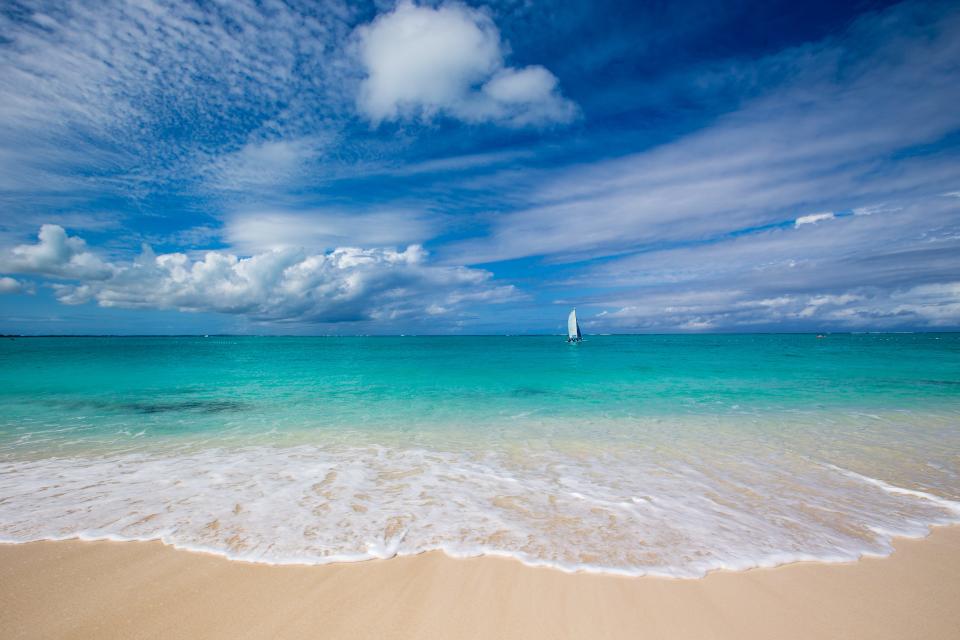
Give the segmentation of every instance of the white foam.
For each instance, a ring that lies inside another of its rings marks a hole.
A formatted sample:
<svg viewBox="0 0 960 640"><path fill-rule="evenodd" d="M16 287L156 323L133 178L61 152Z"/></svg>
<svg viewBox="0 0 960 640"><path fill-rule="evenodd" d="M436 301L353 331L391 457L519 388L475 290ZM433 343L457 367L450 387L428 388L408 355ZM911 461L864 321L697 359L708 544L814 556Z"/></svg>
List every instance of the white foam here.
<svg viewBox="0 0 960 640"><path fill-rule="evenodd" d="M857 479L877 487L890 494L911 496L934 503L946 510L954 513L960 515L960 501L949 500L924 491L905 488L893 485L878 479L863 475L852 471L828 464L827 466L849 477Z"/></svg>
<svg viewBox="0 0 960 640"><path fill-rule="evenodd" d="M562 570L696 578L717 569L738 570L805 560L844 561L890 552L893 536L924 536L931 525L960 522L960 503L917 489L908 489L827 463L773 449L755 447L752 455L708 449L676 451L620 444L566 451L547 446L509 447L480 450L413 447L306 445L283 447L261 446L11 460L0 463L0 541L13 542L54 539L160 540L175 547L217 554L242 561L278 564L318 564L355 561L440 550L454 557L497 555Z"/></svg>

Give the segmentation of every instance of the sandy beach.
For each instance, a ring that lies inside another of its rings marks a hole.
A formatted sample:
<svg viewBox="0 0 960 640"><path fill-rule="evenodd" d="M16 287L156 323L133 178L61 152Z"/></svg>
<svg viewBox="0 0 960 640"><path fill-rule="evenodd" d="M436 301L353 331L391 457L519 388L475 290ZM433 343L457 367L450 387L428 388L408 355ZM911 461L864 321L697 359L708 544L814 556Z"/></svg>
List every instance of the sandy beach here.
<svg viewBox="0 0 960 640"><path fill-rule="evenodd" d="M627 578L530 568L512 560L487 557L457 561L438 553L380 561L308 567L255 565L177 550L156 542L45 542L0 546L0 636L10 638L740 638L960 638L960 527L946 527L921 540L898 539L894 555L844 564L803 563L737 573L715 572L702 579Z"/></svg>

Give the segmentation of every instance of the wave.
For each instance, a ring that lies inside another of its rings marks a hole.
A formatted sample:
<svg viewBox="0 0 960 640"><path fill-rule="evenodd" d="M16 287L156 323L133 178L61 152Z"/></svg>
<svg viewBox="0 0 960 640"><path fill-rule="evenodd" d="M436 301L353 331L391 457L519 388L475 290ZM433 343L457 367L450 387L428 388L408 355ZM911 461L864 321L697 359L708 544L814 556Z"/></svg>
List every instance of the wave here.
<svg viewBox="0 0 960 640"><path fill-rule="evenodd" d="M668 452L647 447L533 448L517 443L494 450L454 450L374 446L263 446L172 452L111 454L7 461L0 464L0 540L7 542L46 540L157 540L177 548L216 554L235 560L273 564L317 564L358 561L439 551L453 557L501 556L563 571L697 578L716 570L741 570L800 561L842 562L891 553L893 537L924 537L931 526L960 522L960 503L919 489L905 488L822 461L762 448L750 455L688 448Z"/></svg>

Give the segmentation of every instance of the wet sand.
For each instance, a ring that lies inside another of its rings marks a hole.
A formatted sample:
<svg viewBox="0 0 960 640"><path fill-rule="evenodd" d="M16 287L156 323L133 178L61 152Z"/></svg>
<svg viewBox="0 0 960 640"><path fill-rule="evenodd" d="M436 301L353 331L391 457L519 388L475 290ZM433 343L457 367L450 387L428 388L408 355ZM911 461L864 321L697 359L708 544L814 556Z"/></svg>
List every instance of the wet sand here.
<svg viewBox="0 0 960 640"><path fill-rule="evenodd" d="M488 557L456 561L437 552L383 561L308 567L255 565L173 549L156 542L46 542L0 546L0 638L19 638L611 638L718 639L905 638L960 639L960 527L946 527L921 540L898 540L894 555L845 564L804 563L737 573L717 572L698 580L618 577L529 568L513 560Z"/></svg>

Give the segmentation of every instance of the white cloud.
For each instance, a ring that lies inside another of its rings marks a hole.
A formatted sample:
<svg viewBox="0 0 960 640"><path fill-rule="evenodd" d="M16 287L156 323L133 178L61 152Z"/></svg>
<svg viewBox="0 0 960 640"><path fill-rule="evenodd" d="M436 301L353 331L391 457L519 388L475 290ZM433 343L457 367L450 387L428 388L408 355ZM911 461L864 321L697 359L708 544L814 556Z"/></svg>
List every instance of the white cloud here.
<svg viewBox="0 0 960 640"><path fill-rule="evenodd" d="M7 294L18 293L25 289L22 282L10 277L0 277L0 294Z"/></svg>
<svg viewBox="0 0 960 640"><path fill-rule="evenodd" d="M156 254L148 247L131 263L104 263L91 253L81 239L68 236L62 228L45 224L35 245L22 245L12 250L0 268L79 281L53 285L57 299L66 304L81 304L92 300L104 307L168 309L239 314L256 321L323 323L372 320L388 322L402 319L461 312L468 301L501 302L518 297L514 286L492 283L492 274L484 270L428 264L426 252L417 244L403 250L383 249L339 248L327 253L313 253L299 249L284 249L264 252L246 258L222 251L210 251L195 259L183 253Z"/></svg>
<svg viewBox="0 0 960 640"><path fill-rule="evenodd" d="M960 323L960 283L943 283L893 290L862 288L859 293L798 295L783 297L772 305L766 300L751 299L748 291L737 290L677 292L668 291L644 292L638 299L603 317L597 315L595 325L599 330L688 331L720 329L734 330L760 326L786 328L857 330L863 329L952 327ZM675 304L679 298L684 304Z"/></svg>
<svg viewBox="0 0 960 640"><path fill-rule="evenodd" d="M898 210L894 207L890 207L886 205L881 204L879 205L869 205L853 208L853 215L860 216L873 215L879 213L891 212Z"/></svg>
<svg viewBox="0 0 960 640"><path fill-rule="evenodd" d="M540 65L517 68L504 66L505 49L496 26L485 12L452 2L432 9L403 0L393 11L380 15L371 23L356 30L360 58L367 76L360 85L358 106L373 122L445 115L470 122L492 121L514 126L569 122L576 114L576 106L559 93L556 76Z"/></svg>
<svg viewBox="0 0 960 640"><path fill-rule="evenodd" d="M57 225L46 224L41 227L36 244L15 246L6 257L0 257L0 271L51 276L100 280L110 277L113 271L111 265L107 264L87 249L86 243L80 238L68 236L63 228Z"/></svg>
<svg viewBox="0 0 960 640"><path fill-rule="evenodd" d="M895 292L891 298L896 304L893 313L923 317L929 326L956 326L960 318L960 281L920 285L901 292Z"/></svg>
<svg viewBox="0 0 960 640"><path fill-rule="evenodd" d="M245 0L199 5L168 0L144 2L52 3L41 0L23 0L16 11L0 11L0 31L5 35L0 50L0 189L21 193L27 209L34 208L36 192L98 197L108 192L127 198L163 186L171 177L181 183L211 176L211 162L218 185L271 179L297 169L286 152L306 151L263 143L230 155L251 138L300 140L327 130L338 117L343 121L354 108L345 85L356 82L339 45L349 37L353 9L338 0L324 0L303 4ZM228 153L222 165L215 163L220 152Z"/></svg>
<svg viewBox="0 0 960 640"><path fill-rule="evenodd" d="M218 189L243 191L295 184L308 176L308 168L319 159L320 153L333 142L332 138L323 138L315 136L289 140L260 140L248 142L234 152L216 156L202 170L208 177L208 186Z"/></svg>
<svg viewBox="0 0 960 640"><path fill-rule="evenodd" d="M808 224L815 224L821 221L834 219L835 215L831 212L827 212L823 213L817 213L798 217L795 222L795 227L799 227Z"/></svg>
<svg viewBox="0 0 960 640"><path fill-rule="evenodd" d="M395 210L352 213L335 210L318 209L302 211L250 211L229 215L224 223L223 238L231 247L244 255L273 249L306 247L312 249L324 250L342 246L374 247L399 246L422 242L433 235L436 224L426 216L416 211Z"/></svg>
<svg viewBox="0 0 960 640"><path fill-rule="evenodd" d="M483 91L495 100L505 103L527 103L540 101L550 96L556 88L557 82L556 77L542 66L537 65L527 67L519 70L513 69L503 69L497 72L483 87Z"/></svg>
<svg viewBox="0 0 960 640"><path fill-rule="evenodd" d="M704 331L716 328L712 321L695 318L683 323L679 325L678 329L689 331Z"/></svg>
<svg viewBox="0 0 960 640"><path fill-rule="evenodd" d="M812 317L820 311L822 307L826 306L839 307L847 307L850 303L862 300L864 296L846 293L845 294L835 295L826 294L809 297L806 302L806 306L795 315L800 318L807 318Z"/></svg>

